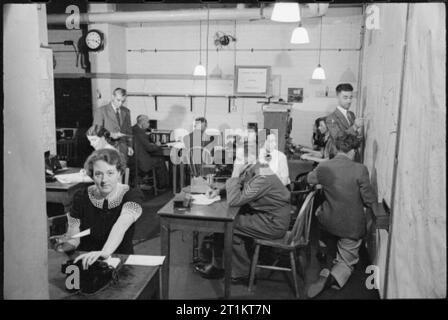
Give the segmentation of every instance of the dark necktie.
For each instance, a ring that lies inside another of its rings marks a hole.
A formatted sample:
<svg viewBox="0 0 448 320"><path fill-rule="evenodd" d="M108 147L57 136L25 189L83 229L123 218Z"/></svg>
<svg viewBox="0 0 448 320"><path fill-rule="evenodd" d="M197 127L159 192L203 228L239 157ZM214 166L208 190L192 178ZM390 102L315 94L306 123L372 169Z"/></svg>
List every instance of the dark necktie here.
<svg viewBox="0 0 448 320"><path fill-rule="evenodd" d="M120 108L116 109L116 117L119 125L121 128L120 113L120 109L118 109Z"/></svg>

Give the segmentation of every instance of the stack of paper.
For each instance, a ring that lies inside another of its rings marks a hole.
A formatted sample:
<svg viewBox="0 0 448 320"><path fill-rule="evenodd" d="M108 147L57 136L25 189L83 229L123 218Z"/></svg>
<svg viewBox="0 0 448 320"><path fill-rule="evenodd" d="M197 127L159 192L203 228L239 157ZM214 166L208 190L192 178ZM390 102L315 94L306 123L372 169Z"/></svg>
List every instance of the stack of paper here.
<svg viewBox="0 0 448 320"><path fill-rule="evenodd" d="M198 205L208 205L217 201L221 201L221 197L219 195L213 198L208 198L206 195L202 194L192 194L193 204Z"/></svg>
<svg viewBox="0 0 448 320"><path fill-rule="evenodd" d="M89 182L93 182L93 181L88 175L81 173L83 172L77 172L79 173L63 174L57 175L55 176L57 180L61 183L76 183Z"/></svg>

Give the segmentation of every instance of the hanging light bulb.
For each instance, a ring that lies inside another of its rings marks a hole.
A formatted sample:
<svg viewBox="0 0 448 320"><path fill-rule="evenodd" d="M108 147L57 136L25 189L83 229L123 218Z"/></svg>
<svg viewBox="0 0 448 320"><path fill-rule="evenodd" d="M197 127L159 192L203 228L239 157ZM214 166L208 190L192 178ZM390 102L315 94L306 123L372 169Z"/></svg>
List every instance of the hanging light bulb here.
<svg viewBox="0 0 448 320"><path fill-rule="evenodd" d="M206 71L204 66L201 63L199 64L195 67L193 75L196 76L206 76Z"/></svg>
<svg viewBox="0 0 448 320"><path fill-rule="evenodd" d="M314 70L312 75L312 79L317 80L325 80L326 78L325 72L323 68L322 68L320 64L318 64L318 65Z"/></svg>
<svg viewBox="0 0 448 320"><path fill-rule="evenodd" d="M297 22L301 21L299 4L294 2L277 2L279 3L275 3L272 13L271 18L271 20L279 22Z"/></svg>
<svg viewBox="0 0 448 320"><path fill-rule="evenodd" d="M319 60L318 65L313 72L312 77L312 79L317 80L325 80L326 78L325 72L320 63L321 52L322 34L322 15L321 17L320 36L319 55Z"/></svg>
<svg viewBox="0 0 448 320"><path fill-rule="evenodd" d="M302 28L302 23L299 23L299 26L294 29L292 34L290 42L293 44L302 44L309 43L309 38L307 30L303 27Z"/></svg>
<svg viewBox="0 0 448 320"><path fill-rule="evenodd" d="M200 45L199 51L200 55L199 63L195 68L193 74L195 76L206 76L206 70L201 61L202 57L202 48L201 43L202 25L200 20L200 35L199 39Z"/></svg>

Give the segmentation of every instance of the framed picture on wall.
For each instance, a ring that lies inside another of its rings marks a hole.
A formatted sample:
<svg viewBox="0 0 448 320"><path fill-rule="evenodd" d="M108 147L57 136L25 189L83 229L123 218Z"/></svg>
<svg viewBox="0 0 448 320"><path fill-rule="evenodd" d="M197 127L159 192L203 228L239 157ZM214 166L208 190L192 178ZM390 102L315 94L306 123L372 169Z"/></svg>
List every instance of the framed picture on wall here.
<svg viewBox="0 0 448 320"><path fill-rule="evenodd" d="M261 95L269 95L269 82L271 71L271 66L235 66L235 72L234 93L242 95L252 95L256 96Z"/></svg>
<svg viewBox="0 0 448 320"><path fill-rule="evenodd" d="M295 103L303 103L303 88L288 88L288 102Z"/></svg>

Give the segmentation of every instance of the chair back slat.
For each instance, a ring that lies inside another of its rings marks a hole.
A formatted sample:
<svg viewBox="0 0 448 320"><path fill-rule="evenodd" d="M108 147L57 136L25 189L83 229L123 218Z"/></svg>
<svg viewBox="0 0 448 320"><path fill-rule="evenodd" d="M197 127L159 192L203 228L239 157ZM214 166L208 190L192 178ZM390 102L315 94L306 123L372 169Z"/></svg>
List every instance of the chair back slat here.
<svg viewBox="0 0 448 320"><path fill-rule="evenodd" d="M291 236L289 240L289 245L307 244L309 239L310 230L311 222L311 217L313 205L314 195L315 197L315 191L311 191L306 197L305 201L302 205L296 220L293 227L291 231Z"/></svg>

